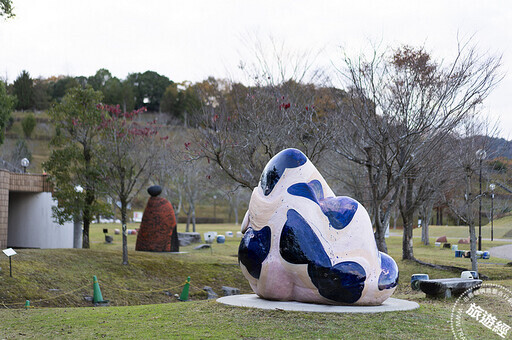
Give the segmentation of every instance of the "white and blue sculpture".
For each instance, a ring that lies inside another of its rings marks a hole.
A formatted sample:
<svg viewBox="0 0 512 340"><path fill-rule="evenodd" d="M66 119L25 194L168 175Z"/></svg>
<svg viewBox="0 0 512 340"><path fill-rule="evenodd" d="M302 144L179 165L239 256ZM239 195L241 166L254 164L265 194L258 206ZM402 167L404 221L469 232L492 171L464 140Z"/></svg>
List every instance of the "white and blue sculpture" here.
<svg viewBox="0 0 512 340"><path fill-rule="evenodd" d="M334 195L324 179L308 158L298 149L285 149L271 159L263 171L259 186L254 189L242 226L243 237L239 247L239 260L242 271L256 294L263 299L331 304L378 305L391 296L398 283L398 268L394 260L386 254L378 251L374 238L371 221L365 208L352 198Z"/></svg>

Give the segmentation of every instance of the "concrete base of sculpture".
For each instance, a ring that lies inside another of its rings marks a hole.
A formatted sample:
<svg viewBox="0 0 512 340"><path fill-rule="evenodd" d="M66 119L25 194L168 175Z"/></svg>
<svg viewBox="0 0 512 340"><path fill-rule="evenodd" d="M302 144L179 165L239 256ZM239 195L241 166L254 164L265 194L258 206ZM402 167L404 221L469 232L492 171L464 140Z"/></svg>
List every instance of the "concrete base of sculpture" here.
<svg viewBox="0 0 512 340"><path fill-rule="evenodd" d="M304 303L293 301L275 301L262 299L255 294L246 294L242 295L236 295L223 297L216 300L217 302L233 306L255 308L271 310L280 310L293 311L310 312L333 313L374 313L413 310L419 308L419 304L415 302L411 301L393 298L389 298L380 305L376 306L340 305L325 305L309 303Z"/></svg>

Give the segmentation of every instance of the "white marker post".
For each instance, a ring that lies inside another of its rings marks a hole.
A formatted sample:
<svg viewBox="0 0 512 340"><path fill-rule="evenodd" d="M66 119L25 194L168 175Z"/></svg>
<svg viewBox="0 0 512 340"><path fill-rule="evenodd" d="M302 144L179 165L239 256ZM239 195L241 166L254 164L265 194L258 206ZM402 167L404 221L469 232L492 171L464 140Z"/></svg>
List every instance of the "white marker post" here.
<svg viewBox="0 0 512 340"><path fill-rule="evenodd" d="M7 256L9 257L10 276L11 278L12 276L12 267L11 258L12 256L17 254L12 248L8 248L8 249L3 250L3 253Z"/></svg>

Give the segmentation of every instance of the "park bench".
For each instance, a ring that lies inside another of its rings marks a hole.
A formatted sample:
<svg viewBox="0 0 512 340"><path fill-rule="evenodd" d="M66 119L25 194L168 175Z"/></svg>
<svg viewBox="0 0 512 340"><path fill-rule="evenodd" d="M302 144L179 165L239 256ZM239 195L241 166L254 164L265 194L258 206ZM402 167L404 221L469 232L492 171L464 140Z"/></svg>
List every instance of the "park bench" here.
<svg viewBox="0 0 512 340"><path fill-rule="evenodd" d="M459 296L465 291L481 284L483 280L475 279L450 278L446 279L442 279L422 280L419 283L420 290L426 293L428 297L443 298L449 298L453 296Z"/></svg>

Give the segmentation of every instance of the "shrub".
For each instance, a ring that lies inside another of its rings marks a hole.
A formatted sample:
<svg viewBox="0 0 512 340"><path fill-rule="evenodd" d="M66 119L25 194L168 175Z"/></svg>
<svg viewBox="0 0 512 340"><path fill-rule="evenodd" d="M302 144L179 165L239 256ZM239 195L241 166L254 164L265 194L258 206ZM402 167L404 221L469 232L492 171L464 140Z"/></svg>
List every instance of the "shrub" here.
<svg viewBox="0 0 512 340"><path fill-rule="evenodd" d="M22 123L21 121L23 131L26 138L30 138L33 131L36 125L36 119L33 113L29 113L28 115L23 118Z"/></svg>

